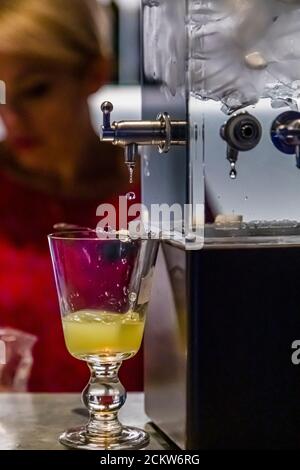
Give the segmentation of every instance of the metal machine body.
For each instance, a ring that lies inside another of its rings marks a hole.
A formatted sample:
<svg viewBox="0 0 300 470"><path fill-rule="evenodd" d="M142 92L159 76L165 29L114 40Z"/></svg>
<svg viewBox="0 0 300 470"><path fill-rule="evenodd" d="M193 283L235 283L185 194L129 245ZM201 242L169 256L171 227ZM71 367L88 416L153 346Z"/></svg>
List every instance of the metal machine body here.
<svg viewBox="0 0 300 470"><path fill-rule="evenodd" d="M204 225L203 245L194 250L188 245L176 246L169 241L163 242L158 258L145 336L145 401L148 417L181 449L300 449L300 368L291 361L293 341L300 337L299 298L297 284L291 281L300 269L299 227L300 213L300 174L297 168L297 111L295 103L277 86L277 96L265 97L239 107L228 114L223 109L230 103L226 93L219 99L206 99L203 83L197 88L198 75L192 73L197 67L196 58L203 56L195 48L202 44L193 37L205 37L205 26L199 26L200 20L209 28L209 8L212 21L222 18L216 2L167 0L155 2L144 2L144 55L143 119L148 119L163 109L170 112L174 118L186 119L190 129L188 146L172 150L162 160L154 149L147 146L143 177L143 200L149 205L154 202L202 204L206 222L212 222L217 214L225 215L225 225ZM177 88L175 92L167 72L161 68L163 48L154 55L151 37L158 38L171 62L176 62ZM261 74L261 64L252 64ZM168 50L173 39L176 43L173 50ZM152 87L147 86L152 70Z"/></svg>
<svg viewBox="0 0 300 470"><path fill-rule="evenodd" d="M300 250L298 246L252 248L242 246L231 249L226 246L188 252L164 243L158 257L152 297L145 336L145 389L146 411L153 422L181 449L299 449L299 427L300 421L299 390L300 386L299 367L292 363L292 343L299 337L300 325L298 302L298 286L289 280L298 274Z"/></svg>

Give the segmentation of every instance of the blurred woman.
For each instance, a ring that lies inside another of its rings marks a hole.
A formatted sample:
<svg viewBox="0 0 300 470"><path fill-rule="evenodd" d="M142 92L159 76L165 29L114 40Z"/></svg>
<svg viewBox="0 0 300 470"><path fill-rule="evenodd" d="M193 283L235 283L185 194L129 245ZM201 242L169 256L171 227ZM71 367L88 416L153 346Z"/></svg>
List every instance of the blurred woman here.
<svg viewBox="0 0 300 470"><path fill-rule="evenodd" d="M0 0L0 79L6 83L6 104L0 106L0 112L6 131L6 138L0 145L0 284L0 325L14 327L36 335L38 339L34 352L34 364L29 386L31 391L81 391L88 377L86 365L74 359L67 353L64 343L46 236L59 222L96 227L96 207L103 202L117 203L117 197L129 191L128 176L118 149L108 144L101 143L92 127L87 98L103 85L108 75L110 56L108 20L104 10L93 0ZM122 366L123 383L129 389L140 389L142 385L141 361L139 355Z"/></svg>

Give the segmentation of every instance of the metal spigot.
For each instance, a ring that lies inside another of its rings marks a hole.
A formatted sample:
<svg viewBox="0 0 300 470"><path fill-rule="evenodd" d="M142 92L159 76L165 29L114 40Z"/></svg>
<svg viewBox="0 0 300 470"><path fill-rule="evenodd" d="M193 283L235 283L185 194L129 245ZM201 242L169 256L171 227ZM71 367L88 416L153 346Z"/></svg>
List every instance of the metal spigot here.
<svg viewBox="0 0 300 470"><path fill-rule="evenodd" d="M262 128L258 120L253 116L247 112L243 112L232 116L220 129L220 134L223 140L227 141L227 158L230 164L231 169L229 174L232 179L235 179L237 175L236 166L240 150L243 152L251 150L257 146L260 141L262 134Z"/></svg>
<svg viewBox="0 0 300 470"><path fill-rule="evenodd" d="M296 167L300 169L300 113L295 111L288 111L279 115L275 120L272 125L271 132L271 138L273 142L277 149L286 154L294 154L296 159Z"/></svg>
<svg viewBox="0 0 300 470"><path fill-rule="evenodd" d="M187 123L184 121L171 121L170 116L166 113L162 113L158 115L157 120L153 121L128 121L110 122L110 118L113 107L112 103L106 101L101 104L101 109L103 113L103 124L101 129L100 140L110 142L114 145L124 147L125 164L129 167L130 177L132 181L132 175L138 154L138 145L157 145L159 153L167 153L170 149L172 145L185 145L187 142Z"/></svg>

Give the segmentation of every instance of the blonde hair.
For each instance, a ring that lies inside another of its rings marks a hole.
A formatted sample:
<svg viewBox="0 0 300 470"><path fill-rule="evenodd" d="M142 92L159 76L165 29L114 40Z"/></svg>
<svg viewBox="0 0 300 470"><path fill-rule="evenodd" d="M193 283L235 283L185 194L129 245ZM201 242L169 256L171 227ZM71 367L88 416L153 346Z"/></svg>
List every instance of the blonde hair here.
<svg viewBox="0 0 300 470"><path fill-rule="evenodd" d="M81 68L94 59L99 58L107 59L110 55L110 37L109 18L106 9L95 0L0 0L0 51L4 53L53 61L58 62L66 66Z"/></svg>

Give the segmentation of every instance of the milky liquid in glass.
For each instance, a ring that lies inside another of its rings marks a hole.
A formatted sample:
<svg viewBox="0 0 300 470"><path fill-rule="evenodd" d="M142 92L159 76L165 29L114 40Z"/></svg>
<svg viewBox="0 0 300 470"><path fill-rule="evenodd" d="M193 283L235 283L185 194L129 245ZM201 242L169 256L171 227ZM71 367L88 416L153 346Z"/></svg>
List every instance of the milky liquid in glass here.
<svg viewBox="0 0 300 470"><path fill-rule="evenodd" d="M136 354L140 347L143 335L144 327L144 322L143 315L136 312L131 311L125 314L116 313L100 310L88 309L90 310L82 310L66 315L63 320L63 327L66 344L70 353L77 358L85 360L90 356L98 356L102 358L117 355L121 355L125 358L129 358Z"/></svg>

